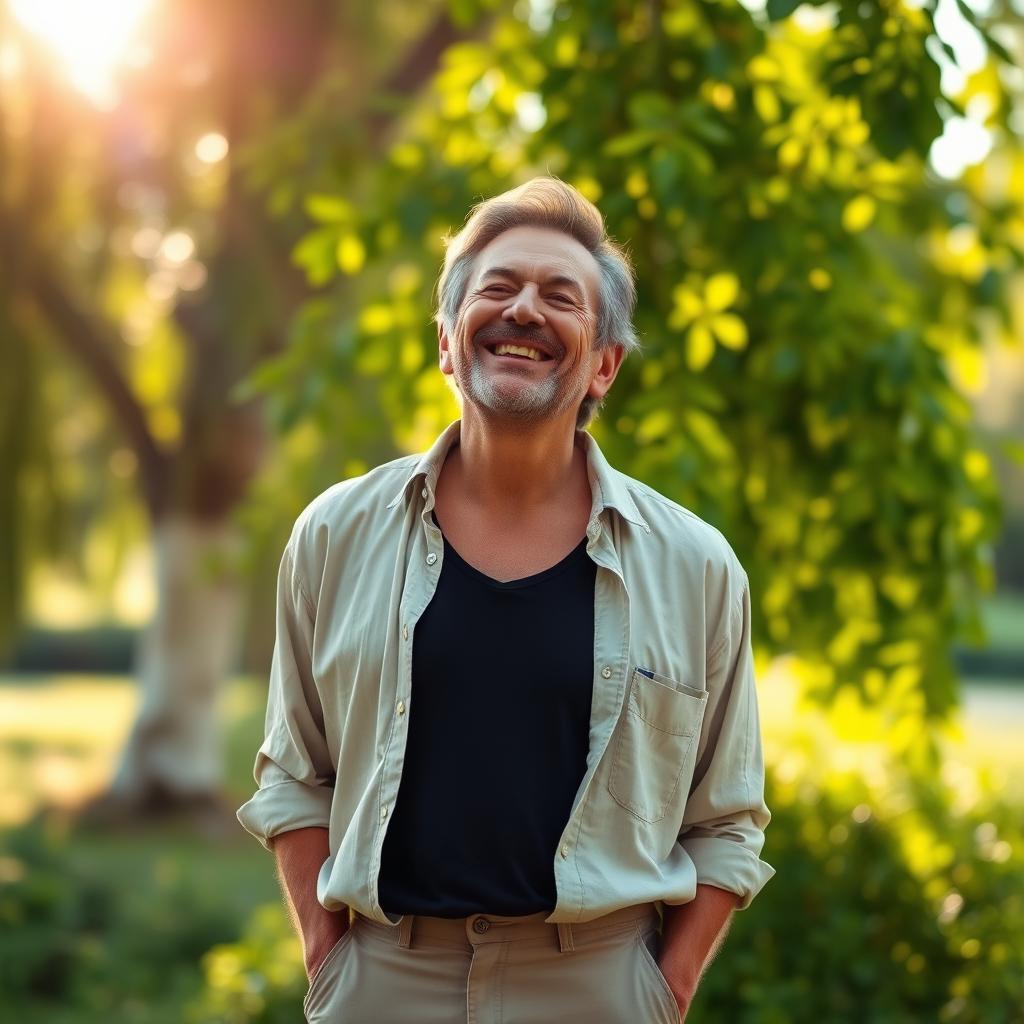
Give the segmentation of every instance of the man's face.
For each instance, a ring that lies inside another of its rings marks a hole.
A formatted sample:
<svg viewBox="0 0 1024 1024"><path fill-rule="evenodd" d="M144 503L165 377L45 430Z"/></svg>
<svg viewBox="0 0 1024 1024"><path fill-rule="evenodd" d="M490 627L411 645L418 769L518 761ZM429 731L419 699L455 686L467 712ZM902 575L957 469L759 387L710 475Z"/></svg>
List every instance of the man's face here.
<svg viewBox="0 0 1024 1024"><path fill-rule="evenodd" d="M441 334L441 371L453 374L465 402L527 423L574 413L591 387L603 359L592 351L599 302L600 270L592 255L573 237L547 228L524 226L503 232L478 254L452 337ZM529 348L531 356L503 351L503 344Z"/></svg>

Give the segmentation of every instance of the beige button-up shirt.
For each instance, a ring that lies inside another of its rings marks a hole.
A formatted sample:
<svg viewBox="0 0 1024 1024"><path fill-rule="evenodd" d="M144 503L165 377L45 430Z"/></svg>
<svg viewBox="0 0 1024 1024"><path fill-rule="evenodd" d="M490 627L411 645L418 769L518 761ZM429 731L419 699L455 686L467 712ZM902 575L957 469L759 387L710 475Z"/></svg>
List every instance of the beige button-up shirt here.
<svg viewBox="0 0 1024 1024"><path fill-rule="evenodd" d="M763 754L752 660L748 578L721 532L646 485L610 467L591 434L577 430L576 441L586 452L592 495L587 551L596 564L594 673L587 767L552 859L558 899L548 923L580 923L641 902L687 903L702 882L737 893L744 909L775 871L760 857L770 813L765 804ZM276 633L263 744L255 759L257 793L237 811L241 824L270 850L269 839L291 829L314 826L328 828L330 854L318 874L317 896L329 911L349 905L383 924L401 920L380 908L377 885L382 846L401 780L409 719L418 708L411 677L416 624L434 593L442 567L443 537L430 516L440 469L462 426L457 419L424 455L403 457L327 489L299 515L282 557L278 579ZM458 623L452 623L452 643L458 644Z"/></svg>

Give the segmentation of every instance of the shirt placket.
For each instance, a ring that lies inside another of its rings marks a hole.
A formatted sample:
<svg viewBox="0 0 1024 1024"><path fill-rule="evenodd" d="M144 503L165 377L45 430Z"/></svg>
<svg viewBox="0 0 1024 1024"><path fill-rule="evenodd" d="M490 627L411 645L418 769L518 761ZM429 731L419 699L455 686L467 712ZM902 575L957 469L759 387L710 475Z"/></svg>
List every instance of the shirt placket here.
<svg viewBox="0 0 1024 1024"><path fill-rule="evenodd" d="M588 523L588 553L599 568L595 582L594 685L589 736L588 768L579 788L555 858L555 877L558 898L554 914L562 921L580 918L584 908L585 894L581 864L588 854L578 848L584 819L592 802L590 790L618 719L624 697L630 646L630 611L628 594L618 556L608 529L599 517Z"/></svg>
<svg viewBox="0 0 1024 1024"><path fill-rule="evenodd" d="M406 556L406 573L398 619L401 640L399 645L398 674L390 737L385 752L378 798L378 818L370 865L369 888L371 904L382 920L390 920L379 904L379 878L382 850L388 824L398 793L402 775L408 730L407 710L411 702L414 627L436 592L443 561L443 536L429 515L433 505L432 492L424 485L419 493L423 502L410 502L411 513L420 519L423 529L412 529L411 549Z"/></svg>

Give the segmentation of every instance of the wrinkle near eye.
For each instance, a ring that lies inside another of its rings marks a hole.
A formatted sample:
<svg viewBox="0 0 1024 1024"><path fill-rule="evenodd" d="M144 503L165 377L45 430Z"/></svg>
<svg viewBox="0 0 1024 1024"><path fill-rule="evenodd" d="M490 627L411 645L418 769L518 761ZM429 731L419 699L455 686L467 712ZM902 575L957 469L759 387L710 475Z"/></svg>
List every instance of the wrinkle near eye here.
<svg viewBox="0 0 1024 1024"><path fill-rule="evenodd" d="M579 324L582 330L589 328L592 317L587 310L574 308L569 311Z"/></svg>

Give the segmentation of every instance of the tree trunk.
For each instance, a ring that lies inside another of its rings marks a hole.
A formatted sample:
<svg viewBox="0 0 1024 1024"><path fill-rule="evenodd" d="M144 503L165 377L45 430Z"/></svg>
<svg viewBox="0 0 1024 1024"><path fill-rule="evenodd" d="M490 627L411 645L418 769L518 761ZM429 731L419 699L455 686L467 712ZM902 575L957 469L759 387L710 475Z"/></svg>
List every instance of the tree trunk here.
<svg viewBox="0 0 1024 1024"><path fill-rule="evenodd" d="M228 521L208 522L168 515L155 525L154 536L158 601L155 615L140 644L137 671L143 700L107 797L112 801L153 813L170 807L216 802L223 779L223 749L218 702L223 683L236 665L240 618L244 599L242 582L231 564L242 540L239 530Z"/></svg>

